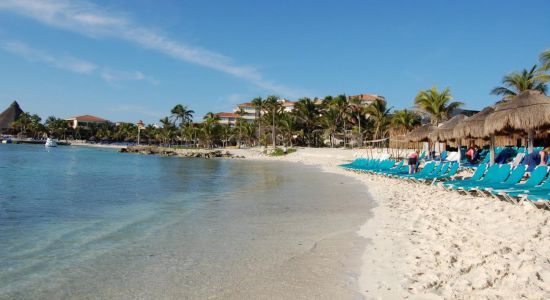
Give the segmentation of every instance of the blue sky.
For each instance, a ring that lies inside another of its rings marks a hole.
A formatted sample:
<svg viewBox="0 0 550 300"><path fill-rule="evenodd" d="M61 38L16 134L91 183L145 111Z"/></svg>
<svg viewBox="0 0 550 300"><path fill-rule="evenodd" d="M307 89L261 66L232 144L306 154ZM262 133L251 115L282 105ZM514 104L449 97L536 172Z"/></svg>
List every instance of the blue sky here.
<svg viewBox="0 0 550 300"><path fill-rule="evenodd" d="M274 1L97 0L92 1L43 0L0 0L0 110L16 99L25 110L46 117L50 115L62 117L89 113L116 121L137 121L156 122L178 103L185 104L196 111L197 119L209 111L229 111L238 103L247 101L257 96L277 95L291 99L329 95L367 93L383 95L394 108L410 107L417 91L436 85L441 88L449 86L455 99L465 102L466 108L479 109L496 101L489 93L505 73L535 65L539 53L550 46L550 1L345 1L284 0Z"/></svg>

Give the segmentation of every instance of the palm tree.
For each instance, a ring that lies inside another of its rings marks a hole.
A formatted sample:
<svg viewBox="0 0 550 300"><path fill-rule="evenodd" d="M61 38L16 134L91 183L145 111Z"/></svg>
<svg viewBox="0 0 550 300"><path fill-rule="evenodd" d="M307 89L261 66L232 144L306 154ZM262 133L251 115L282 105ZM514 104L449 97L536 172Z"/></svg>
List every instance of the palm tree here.
<svg viewBox="0 0 550 300"><path fill-rule="evenodd" d="M351 105L351 111L356 114L356 118L358 123L358 128L357 130L360 136L360 141L359 146L362 147L363 145L363 133L361 124L361 120L363 117L365 113L365 106L362 102L360 98L356 97L355 97L350 100Z"/></svg>
<svg viewBox="0 0 550 300"><path fill-rule="evenodd" d="M296 102L294 108L293 113L296 117L298 124L303 128L304 132L304 136L306 140L307 145L311 146L313 138L312 135L316 127L319 116L319 110L314 101L308 98L302 98Z"/></svg>
<svg viewBox="0 0 550 300"><path fill-rule="evenodd" d="M192 121L193 117L194 111L187 108L189 107L186 106L181 104L177 104L171 111L171 117L176 123L179 121L182 123L189 123Z"/></svg>
<svg viewBox="0 0 550 300"><path fill-rule="evenodd" d="M549 71L550 69L550 49L547 49L540 54L541 68L542 71Z"/></svg>
<svg viewBox="0 0 550 300"><path fill-rule="evenodd" d="M216 114L212 112L208 112L203 118L203 120L202 133L206 143L209 148L213 148L214 140L219 120L219 116Z"/></svg>
<svg viewBox="0 0 550 300"><path fill-rule="evenodd" d="M373 139L383 138L385 136L390 119L390 113L391 108L387 108L386 102L383 100L376 100L369 105L365 108L365 112L367 115L369 120L373 121L374 130Z"/></svg>
<svg viewBox="0 0 550 300"><path fill-rule="evenodd" d="M452 96L448 87L443 90L444 91L439 92L436 86L434 86L427 90L421 91L418 93L414 100L416 107L430 116L431 124L438 125L441 121L446 120L453 111L464 104L461 102L451 102Z"/></svg>
<svg viewBox="0 0 550 300"><path fill-rule="evenodd" d="M395 110L391 119L391 123L392 129L396 132L400 134L405 134L413 129L421 123L421 119L419 115L412 111L405 109L401 110Z"/></svg>
<svg viewBox="0 0 550 300"><path fill-rule="evenodd" d="M292 139L293 139L295 135L301 135L302 131L297 128L296 116L292 114L287 113L283 113L279 122L280 131L283 138L283 141L285 145L288 143L291 147L293 146Z"/></svg>
<svg viewBox="0 0 550 300"><path fill-rule="evenodd" d="M343 126L344 146L346 143L346 138L347 120L349 120L351 116L351 105L346 96L342 94L335 97L334 98L330 97L329 99L325 98L327 100L329 109L334 109L337 113L337 118L335 119L335 123L336 129L341 122Z"/></svg>
<svg viewBox="0 0 550 300"><path fill-rule="evenodd" d="M503 85L495 88L491 92L490 94L502 96L504 100L508 100L522 92L528 90L537 90L543 93L546 93L547 87L546 82L550 81L550 75L544 73L534 65L530 70L524 69L520 72L513 72L505 76L502 81Z"/></svg>
<svg viewBox="0 0 550 300"><path fill-rule="evenodd" d="M17 119L13 122L12 123L13 128L19 128L19 132L23 134L25 134L27 130L27 129L31 124L32 123L31 116L28 112L22 112Z"/></svg>
<svg viewBox="0 0 550 300"><path fill-rule="evenodd" d="M243 120L242 116L246 114L245 110L241 107L239 107L237 111L235 113L238 117L236 121L236 125L239 129L238 142L238 147L239 149L241 145L242 133L242 124Z"/></svg>
<svg viewBox="0 0 550 300"><path fill-rule="evenodd" d="M255 109L255 113L256 115L255 117L257 121L258 119L258 140L260 140L261 132L261 121L262 113L265 107L265 101L260 97L255 97L251 102Z"/></svg>
<svg viewBox="0 0 550 300"><path fill-rule="evenodd" d="M337 121L339 114L337 110L330 108L329 108L322 113L321 120L321 126L324 130L323 131L324 135L329 137L331 148L334 147L334 136L337 130Z"/></svg>
<svg viewBox="0 0 550 300"><path fill-rule="evenodd" d="M268 109L271 115L272 119L272 138L273 148L277 147L276 146L276 117L279 112L281 105L277 96L271 95L266 98L265 103L266 108Z"/></svg>
<svg viewBox="0 0 550 300"><path fill-rule="evenodd" d="M225 124L220 126L220 135L222 142L222 147L225 148L229 142L232 136L233 132L233 131L230 125L229 124ZM239 133L239 140L241 135Z"/></svg>

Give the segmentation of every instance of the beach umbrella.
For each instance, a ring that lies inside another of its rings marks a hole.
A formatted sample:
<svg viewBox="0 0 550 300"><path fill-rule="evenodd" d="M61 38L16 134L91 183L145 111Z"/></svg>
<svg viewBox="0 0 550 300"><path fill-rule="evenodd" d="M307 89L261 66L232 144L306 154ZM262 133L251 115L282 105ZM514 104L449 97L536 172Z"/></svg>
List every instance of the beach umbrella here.
<svg viewBox="0 0 550 300"><path fill-rule="evenodd" d="M495 157L495 134L487 135L485 131L485 121L489 115L490 115L494 112L497 105L493 105L485 108L478 113L464 120L456 126L453 132L455 138L484 138L489 138L490 144L490 163L494 165Z"/></svg>
<svg viewBox="0 0 550 300"><path fill-rule="evenodd" d="M493 105L485 108L479 112L463 120L453 128L453 134L454 138L485 138L485 120L487 116L494 112L495 109Z"/></svg>
<svg viewBox="0 0 550 300"><path fill-rule="evenodd" d="M409 141L416 142L429 141L430 139L430 134L434 133L437 128L437 127L431 124L426 124L416 128L409 133L407 134L406 139Z"/></svg>
<svg viewBox="0 0 550 300"><path fill-rule="evenodd" d="M550 98L539 91L528 90L521 93L510 100L503 102L496 107L494 112L485 118L485 134L493 136L497 133L512 129L513 130L521 130L527 132L528 138L528 152L532 154L533 146L534 131L538 129L548 128L550 125Z"/></svg>
<svg viewBox="0 0 550 300"><path fill-rule="evenodd" d="M457 140L459 159L459 163L461 159L460 155L461 153L460 149L461 147L461 138L456 138L454 134L454 128L464 120L468 117L462 114L459 114L446 121L438 126L434 132L430 134L430 138L436 142L440 141L444 141Z"/></svg>

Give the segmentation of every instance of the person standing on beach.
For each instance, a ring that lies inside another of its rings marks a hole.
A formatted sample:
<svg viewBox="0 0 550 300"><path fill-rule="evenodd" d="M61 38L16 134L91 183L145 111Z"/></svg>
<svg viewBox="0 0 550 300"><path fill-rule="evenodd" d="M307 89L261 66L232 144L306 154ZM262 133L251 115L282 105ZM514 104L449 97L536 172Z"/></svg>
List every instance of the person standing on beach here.
<svg viewBox="0 0 550 300"><path fill-rule="evenodd" d="M415 151L413 151L410 155L409 153L408 160L409 170L409 174L412 174L416 172L419 154L419 151L417 150Z"/></svg>

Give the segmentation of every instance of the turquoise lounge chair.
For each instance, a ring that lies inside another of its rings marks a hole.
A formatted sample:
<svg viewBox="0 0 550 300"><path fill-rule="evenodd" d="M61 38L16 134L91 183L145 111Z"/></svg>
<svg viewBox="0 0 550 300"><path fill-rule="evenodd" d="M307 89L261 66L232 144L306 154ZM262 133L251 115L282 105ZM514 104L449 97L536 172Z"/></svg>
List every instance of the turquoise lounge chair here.
<svg viewBox="0 0 550 300"><path fill-rule="evenodd" d="M487 164L482 164L477 167L476 170L472 176L468 178L464 179L456 180L452 180L445 182L444 181L441 185L444 189L451 190L456 186L458 186L469 182L473 182L477 181L481 179L485 173L487 169Z"/></svg>
<svg viewBox="0 0 550 300"><path fill-rule="evenodd" d="M465 192L478 190L485 187L490 186L497 183L503 183L509 176L511 167L507 164L503 164L499 165L495 164L496 165L491 166L488 171L485 177L481 180L476 183L472 184L463 185L457 188L459 191L463 191ZM490 173L492 167L497 166L495 173Z"/></svg>
<svg viewBox="0 0 550 300"><path fill-rule="evenodd" d="M519 183L524 176L526 172L526 168L524 165L520 165L513 169L509 176L505 181L491 184L491 183L479 188L474 188L480 195L485 196L489 196L493 195L488 191L495 189L500 189L507 188L515 185Z"/></svg>
<svg viewBox="0 0 550 300"><path fill-rule="evenodd" d="M435 168L436 167L435 162L429 162L417 173L400 175L396 176L402 179L405 179L413 177L422 176L426 175L431 173Z"/></svg>

